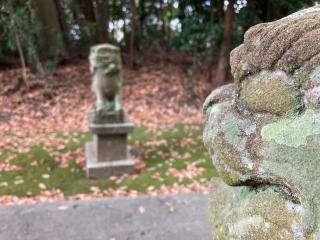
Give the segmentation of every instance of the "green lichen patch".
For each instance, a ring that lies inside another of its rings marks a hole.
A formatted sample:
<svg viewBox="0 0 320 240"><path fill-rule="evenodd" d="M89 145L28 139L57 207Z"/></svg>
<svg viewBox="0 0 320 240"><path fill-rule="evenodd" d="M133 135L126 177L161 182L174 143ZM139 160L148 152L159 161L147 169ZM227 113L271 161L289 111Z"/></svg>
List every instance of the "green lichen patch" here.
<svg viewBox="0 0 320 240"><path fill-rule="evenodd" d="M296 196L297 196L305 207L306 211L303 217L304 228L312 231L316 230L317 223L319 225L320 209L319 210L320 202L319 198L320 190L320 180L319 176L320 168L320 155L319 140L317 143L310 138L313 144L303 145L299 145L299 147L293 147L286 145L278 144L274 142L266 145L262 152L264 160L261 166L266 172L269 175L276 176L276 177L281 185L288 185Z"/></svg>
<svg viewBox="0 0 320 240"><path fill-rule="evenodd" d="M319 114L313 110L307 110L304 114L296 117L280 120L276 122L265 125L262 129L261 134L263 140L268 141L274 141L278 144L285 145L296 148L303 145L307 145L309 137L320 134L320 127Z"/></svg>

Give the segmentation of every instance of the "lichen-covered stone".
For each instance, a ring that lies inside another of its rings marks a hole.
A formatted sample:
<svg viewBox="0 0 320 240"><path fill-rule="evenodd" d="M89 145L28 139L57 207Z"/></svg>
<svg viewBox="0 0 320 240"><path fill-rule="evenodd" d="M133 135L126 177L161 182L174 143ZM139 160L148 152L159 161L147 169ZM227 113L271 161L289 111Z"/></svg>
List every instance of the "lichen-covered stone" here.
<svg viewBox="0 0 320 240"><path fill-rule="evenodd" d="M231 67L235 82L213 91L204 104L206 123L204 134L204 142L218 171L220 178L213 181L210 197L209 219L213 234L213 239L237 239L254 240L258 239L311 240L320 240L320 37L320 7L316 6L299 12L277 21L253 26L245 35L244 44L234 50L231 55Z"/></svg>
<svg viewBox="0 0 320 240"><path fill-rule="evenodd" d="M250 239L269 240L289 239L294 240L301 240L306 233L303 227L301 217L305 210L300 204L292 202L285 190L277 186L262 186L258 188L254 188L249 186L243 186L235 188L227 185L216 178L213 182L210 196L209 215L210 223L214 232L214 239L237 239L246 240Z"/></svg>

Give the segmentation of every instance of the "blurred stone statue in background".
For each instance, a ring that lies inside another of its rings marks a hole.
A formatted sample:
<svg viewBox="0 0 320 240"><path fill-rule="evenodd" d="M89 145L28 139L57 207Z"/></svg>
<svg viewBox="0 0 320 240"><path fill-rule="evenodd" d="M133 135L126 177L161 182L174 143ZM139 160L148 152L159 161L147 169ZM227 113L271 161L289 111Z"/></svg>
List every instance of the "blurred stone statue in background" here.
<svg viewBox="0 0 320 240"><path fill-rule="evenodd" d="M118 47L108 44L100 44L92 47L90 51L89 62L90 60L90 70L93 75L91 88L95 95L96 100L95 113L95 120L98 122L109 121L115 119L122 120L123 115L122 110L122 97L121 93L122 87L122 65L121 61L120 50Z"/></svg>
<svg viewBox="0 0 320 240"><path fill-rule="evenodd" d="M102 44L91 47L89 58L90 66L90 70L92 74L92 85L91 87L96 99L95 109L89 113L89 124L93 137L93 141L86 144L86 174L88 178L104 178L120 174L134 172L134 161L130 154L127 144L127 135L133 131L133 123L129 121L128 117L124 112L122 104L122 72L121 53L118 47L108 44Z"/></svg>
<svg viewBox="0 0 320 240"><path fill-rule="evenodd" d="M214 239L225 240L235 239L252 240L320 240L320 5L301 11L274 22L259 24L249 29L245 34L244 43L232 51L230 60L231 68L235 83L224 86L213 91L204 104L204 110L206 117L206 124L204 132L204 141L220 177L213 180L212 189L210 196L209 219Z"/></svg>

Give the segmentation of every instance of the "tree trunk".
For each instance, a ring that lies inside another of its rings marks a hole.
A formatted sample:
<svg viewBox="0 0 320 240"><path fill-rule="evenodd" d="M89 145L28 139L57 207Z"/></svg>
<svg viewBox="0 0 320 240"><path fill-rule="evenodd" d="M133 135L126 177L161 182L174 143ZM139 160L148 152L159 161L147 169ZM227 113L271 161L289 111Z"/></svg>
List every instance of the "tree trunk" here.
<svg viewBox="0 0 320 240"><path fill-rule="evenodd" d="M81 3L82 3L81 5L83 13L84 14L87 21L91 23L95 23L96 19L95 17L94 8L92 0L82 0Z"/></svg>
<svg viewBox="0 0 320 240"><path fill-rule="evenodd" d="M185 17L185 13L186 3L185 1L180 1L178 5L179 12L178 17L181 22Z"/></svg>
<svg viewBox="0 0 320 240"><path fill-rule="evenodd" d="M234 11L234 1L236 0L229 0L229 2L225 16L224 23L224 28L223 37L220 49L219 60L217 69L215 77L213 82L212 82L214 87L217 87L221 85L225 82L227 75L228 71L227 71L229 56L229 50L232 37L232 23Z"/></svg>
<svg viewBox="0 0 320 240"><path fill-rule="evenodd" d="M108 27L109 22L108 5L108 0L95 0L95 14L97 29L97 42L100 43L105 43L109 41L109 36L108 31L109 25Z"/></svg>
<svg viewBox="0 0 320 240"><path fill-rule="evenodd" d="M128 36L127 32L126 17L126 13L125 11L121 11L121 17L123 21L123 28L122 26L123 36L122 43L124 47L124 50L128 52L129 47L128 46ZM125 0L121 0L120 4L120 8L123 9L123 7L124 7L126 3L125 4Z"/></svg>
<svg viewBox="0 0 320 240"><path fill-rule="evenodd" d="M140 9L139 18L139 28L141 38L143 35L144 37L144 28L146 15L145 6L145 0L140 0L139 3L139 11Z"/></svg>
<svg viewBox="0 0 320 240"><path fill-rule="evenodd" d="M257 13L258 17L263 21L261 22L268 22L270 19L270 12L269 10L270 4L269 0L263 0L265 1L258 0L254 0L256 1L252 1L253 6L257 9Z"/></svg>
<svg viewBox="0 0 320 240"><path fill-rule="evenodd" d="M274 14L272 14L273 10L273 7L271 1L267 1L266 12L266 22L268 22L272 21L273 17L272 15Z"/></svg>
<svg viewBox="0 0 320 240"><path fill-rule="evenodd" d="M215 2L214 0L211 0L210 16L210 24L213 24L214 22L214 18L216 9Z"/></svg>
<svg viewBox="0 0 320 240"><path fill-rule="evenodd" d="M223 2L222 4L220 0L211 0L210 17L210 24L219 23L221 18L223 17L223 7L220 6L221 5L223 6Z"/></svg>
<svg viewBox="0 0 320 240"><path fill-rule="evenodd" d="M170 2L169 3L169 17L168 21L167 34L167 42L170 43L171 41L171 36L172 32L170 27L170 23L172 19L173 13L173 9L174 9L172 1Z"/></svg>
<svg viewBox="0 0 320 240"><path fill-rule="evenodd" d="M21 64L21 68L22 78L26 86L26 87L28 91L30 87L27 77L27 70L26 66L25 59L21 45L20 40L17 34L15 34L16 42L17 47L20 59Z"/></svg>
<svg viewBox="0 0 320 240"><path fill-rule="evenodd" d="M143 35L144 23L144 21L146 17L145 4L145 0L140 0L139 3L139 25L141 34Z"/></svg>
<svg viewBox="0 0 320 240"><path fill-rule="evenodd" d="M133 69L135 61L136 43L136 7L135 0L130 0L130 6L132 14L131 25L131 30L130 45L129 62L129 66L132 70Z"/></svg>
<svg viewBox="0 0 320 240"><path fill-rule="evenodd" d="M68 27L67 23L65 20L65 15L64 15L60 0L54 0L55 2L56 7L58 15L59 21L61 28L61 33L66 51L64 57L66 58L70 58L70 53L71 55L70 48L70 43L68 35L69 34L68 31L69 30Z"/></svg>
<svg viewBox="0 0 320 240"><path fill-rule="evenodd" d="M34 0L34 4L36 11L37 15L42 23L42 28L40 32L40 43L43 54L47 57L50 57L58 55L64 58L68 56L64 41L62 28L60 23L58 10L54 0Z"/></svg>
<svg viewBox="0 0 320 240"><path fill-rule="evenodd" d="M214 41L212 36L211 43L211 56L209 60L208 71L207 81L209 82L212 81L212 72L214 61ZM214 23L214 19L216 10L215 0L211 0L210 17L210 26L211 28Z"/></svg>
<svg viewBox="0 0 320 240"><path fill-rule="evenodd" d="M160 15L159 18L160 19L162 23L161 27L163 35L163 39L166 39L166 25L165 21L164 12L162 11L164 11L163 7L164 9L164 4L163 0L160 0L160 4L159 9L160 7L158 15Z"/></svg>
<svg viewBox="0 0 320 240"><path fill-rule="evenodd" d="M14 35L15 35L16 46L18 51L21 65L21 72L22 78L26 86L27 90L29 90L30 86L30 85L27 78L27 71L25 58L21 44L19 36L17 32L15 31ZM13 9L12 4L10 1L8 5L9 9L9 12L10 18L13 18L13 14L14 10Z"/></svg>

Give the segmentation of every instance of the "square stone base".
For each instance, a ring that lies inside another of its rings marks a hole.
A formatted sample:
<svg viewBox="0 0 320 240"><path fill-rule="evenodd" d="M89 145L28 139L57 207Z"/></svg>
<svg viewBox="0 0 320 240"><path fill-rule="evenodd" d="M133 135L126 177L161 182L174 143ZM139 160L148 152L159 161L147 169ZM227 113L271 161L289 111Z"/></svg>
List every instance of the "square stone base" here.
<svg viewBox="0 0 320 240"><path fill-rule="evenodd" d="M121 111L117 112L109 112L109 111L97 113L95 111L89 112L88 117L91 124L97 124L116 123L122 123L127 119L125 119L126 117L122 109Z"/></svg>
<svg viewBox="0 0 320 240"><path fill-rule="evenodd" d="M121 174L127 173L129 174L134 172L135 171L134 166L134 161L131 157L129 153L127 155L127 159L110 161L100 162L97 161L97 154L95 150L94 145L92 142L88 142L90 143L86 143L85 151L86 155L86 177L92 179L104 178L112 176L120 175Z"/></svg>

